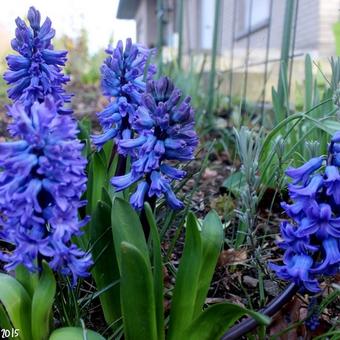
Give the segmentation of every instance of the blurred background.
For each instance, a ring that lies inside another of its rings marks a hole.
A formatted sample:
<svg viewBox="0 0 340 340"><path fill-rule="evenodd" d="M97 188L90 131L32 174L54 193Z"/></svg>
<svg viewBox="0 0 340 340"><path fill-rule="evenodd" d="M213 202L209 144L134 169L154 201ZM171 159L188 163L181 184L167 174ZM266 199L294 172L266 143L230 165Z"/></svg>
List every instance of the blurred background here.
<svg viewBox="0 0 340 340"><path fill-rule="evenodd" d="M173 77L178 85L192 95L198 112L217 113L218 123L223 127L236 110L239 114L232 118L237 121L246 117L260 121L264 125L272 125L271 116L266 114L272 110L272 88L282 84L282 76L287 79L286 90L289 103L294 109L301 109L304 104L303 93L306 71L306 55L310 59L316 87L322 88L331 72L329 57L340 54L340 0L131 0L109 0L87 1L65 0L53 1L37 0L2 1L0 16L0 72L6 69L5 56L11 52L10 41L14 34L16 16L24 17L30 5L39 9L43 17L49 15L56 30L55 48L69 50L69 60L65 71L71 75L71 88L77 95L74 100L75 112L80 115L92 114L101 108L102 99L98 87L100 77L99 68L105 57L105 49L109 43L115 45L119 39L130 37L135 41L149 47L157 47L159 57L155 60L160 71ZM6 102L6 86L1 78L0 83L0 109Z"/></svg>

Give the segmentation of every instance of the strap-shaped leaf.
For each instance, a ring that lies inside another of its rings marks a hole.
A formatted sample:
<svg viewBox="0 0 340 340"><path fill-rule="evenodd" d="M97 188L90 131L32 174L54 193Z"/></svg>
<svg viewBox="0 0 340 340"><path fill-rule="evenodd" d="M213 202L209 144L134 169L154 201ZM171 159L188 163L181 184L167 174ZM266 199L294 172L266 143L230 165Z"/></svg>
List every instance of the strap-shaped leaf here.
<svg viewBox="0 0 340 340"><path fill-rule="evenodd" d="M85 194L87 201L86 209L86 213L89 217L94 213L97 203L101 198L102 194L102 188L107 186L108 182L107 179L108 179L106 171L106 164L104 151L102 149L101 153L94 153L90 158L88 166L88 177L86 194ZM77 241L84 250L88 250L90 239L90 230L92 225L90 221L86 226L82 228L83 234L77 238Z"/></svg>
<svg viewBox="0 0 340 340"><path fill-rule="evenodd" d="M202 311L203 305L210 287L211 282L224 239L223 228L222 224L219 217L215 211L211 211L204 219L201 233L202 251L202 260L198 284L197 294L196 298L195 307L194 317L198 316Z"/></svg>
<svg viewBox="0 0 340 340"><path fill-rule="evenodd" d="M6 311L2 304L0 302L0 329L11 329L12 327L12 325L9 319Z"/></svg>
<svg viewBox="0 0 340 340"><path fill-rule="evenodd" d="M87 214L91 215L94 211L96 207L97 202L101 199L102 193L102 188L105 187L107 180L106 169L106 165L103 160L103 156L98 153L94 153L90 163L88 180L87 189L87 198L88 202L87 207Z"/></svg>
<svg viewBox="0 0 340 340"><path fill-rule="evenodd" d="M32 299L34 292L39 280L39 273L37 272L33 273L29 271L28 270L27 268L22 265L18 265L15 271L15 277L18 282L22 284L22 285L29 294Z"/></svg>
<svg viewBox="0 0 340 340"><path fill-rule="evenodd" d="M238 319L247 314L257 320L260 324L267 325L270 323L270 319L262 314L255 312L234 304L228 303L220 303L212 306L208 308L197 317L187 328L181 339L192 340L204 340L219 339Z"/></svg>
<svg viewBox="0 0 340 340"><path fill-rule="evenodd" d="M13 327L20 330L20 339L25 340L32 340L31 331L31 299L28 293L20 283L14 278L6 274L0 273L0 300L5 308Z"/></svg>
<svg viewBox="0 0 340 340"><path fill-rule="evenodd" d="M138 340L142 339L153 340L157 340L157 329L154 292L151 268L141 251L131 244L123 242L121 246L121 294L122 312L124 323L124 331L125 339L130 340Z"/></svg>
<svg viewBox="0 0 340 340"><path fill-rule="evenodd" d="M105 338L98 333L95 332L91 330L73 327L64 327L66 328L61 328L54 331L51 335L49 339L50 340L105 340Z"/></svg>
<svg viewBox="0 0 340 340"><path fill-rule="evenodd" d="M85 117L79 121L78 122L78 128L79 130L78 137L85 145L84 149L83 150L83 155L87 158L88 158L92 151L90 134L92 129L91 128L91 120L87 117Z"/></svg>
<svg viewBox="0 0 340 340"><path fill-rule="evenodd" d="M159 235L154 215L149 204L147 202L144 207L146 214L147 219L149 224L152 238L152 246L153 250L152 254L153 260L153 269L154 289L156 308L157 328L158 340L162 340L165 336L164 331L164 303L163 305L164 298L163 265L161 251L161 247Z"/></svg>
<svg viewBox="0 0 340 340"><path fill-rule="evenodd" d="M305 58L305 102L304 107L305 111L307 111L311 109L313 104L313 97L312 99L313 91L313 66L311 58L309 54L307 54Z"/></svg>
<svg viewBox="0 0 340 340"><path fill-rule="evenodd" d="M138 216L134 209L125 200L115 197L112 205L111 216L111 221L113 237L118 264L121 271L121 243L126 242L131 244L135 246L142 254L145 260L149 263L149 253L142 227Z"/></svg>
<svg viewBox="0 0 340 340"><path fill-rule="evenodd" d="M120 290L119 285L113 285L109 290L104 289L120 279L119 271L113 241L111 227L111 208L105 203L100 200L97 204L96 210L92 216L90 232L92 248L92 254L94 262L92 273L96 283L97 291L105 290L99 297L106 321L109 325L114 323L121 316L120 303Z"/></svg>
<svg viewBox="0 0 340 340"><path fill-rule="evenodd" d="M56 281L53 273L51 269L45 261L42 264L43 270L39 281L33 295L32 304L32 333L33 339L39 339L43 340L48 339L49 332L50 332L49 328L52 310L53 302L55 297L56 289Z"/></svg>
<svg viewBox="0 0 340 340"><path fill-rule="evenodd" d="M112 200L109 193L106 188L103 187L102 190L102 201L107 204L110 208L111 209L112 204ZM110 224L111 226L111 223Z"/></svg>
<svg viewBox="0 0 340 340"><path fill-rule="evenodd" d="M186 328L192 321L194 313L194 308L197 295L198 282L202 263L202 249L200 233L195 216L190 212L187 220L184 250L176 277L176 282L172 302L169 326L169 332L168 336L169 340L185 339L182 334Z"/></svg>

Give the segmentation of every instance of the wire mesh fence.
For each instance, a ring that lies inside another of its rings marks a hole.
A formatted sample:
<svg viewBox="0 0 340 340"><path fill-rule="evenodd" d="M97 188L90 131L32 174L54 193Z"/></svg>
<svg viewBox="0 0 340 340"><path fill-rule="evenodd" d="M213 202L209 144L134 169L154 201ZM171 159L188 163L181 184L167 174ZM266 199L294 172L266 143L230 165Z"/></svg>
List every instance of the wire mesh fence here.
<svg viewBox="0 0 340 340"><path fill-rule="evenodd" d="M287 90L289 99L297 82L303 82L303 60L307 49L318 49L317 42L310 41L306 48L302 48L307 24L304 17L314 9L309 9L306 0L217 0L211 1L199 0L178 0L174 2L167 0L157 0L157 11L158 25L164 27L159 30L165 32L164 28L168 25L170 20L169 12L174 12L176 19L173 35L167 31L167 35L159 36L158 45L161 49L169 49L168 58L177 60L177 66L179 71L188 70L194 55L199 59L207 80L205 84L207 91L206 109L209 115L216 106L216 92L220 91L227 101L228 109L232 108L234 101L243 107L250 103L254 103L263 123L266 104L271 102L271 86L277 88L279 94ZM287 77L287 89L283 89L283 77ZM163 64L167 56L163 54ZM320 6L321 2L312 2Z"/></svg>

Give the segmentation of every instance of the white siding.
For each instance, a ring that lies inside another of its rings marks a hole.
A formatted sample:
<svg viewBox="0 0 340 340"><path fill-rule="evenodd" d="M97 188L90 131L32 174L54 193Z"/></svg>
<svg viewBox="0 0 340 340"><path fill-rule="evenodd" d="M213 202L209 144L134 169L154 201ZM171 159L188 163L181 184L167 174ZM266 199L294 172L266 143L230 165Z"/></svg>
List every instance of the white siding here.
<svg viewBox="0 0 340 340"><path fill-rule="evenodd" d="M339 20L340 10L340 0L332 0L322 1L320 0L320 6L319 13L320 17L319 38L319 47L320 55L328 57L335 54L335 44L333 32L333 24Z"/></svg>

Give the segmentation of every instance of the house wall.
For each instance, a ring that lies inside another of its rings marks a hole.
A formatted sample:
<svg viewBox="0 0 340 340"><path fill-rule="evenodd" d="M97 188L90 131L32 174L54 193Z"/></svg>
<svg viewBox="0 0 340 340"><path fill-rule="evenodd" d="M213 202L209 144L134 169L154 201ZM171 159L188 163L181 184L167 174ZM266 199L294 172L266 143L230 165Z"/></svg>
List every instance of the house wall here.
<svg viewBox="0 0 340 340"><path fill-rule="evenodd" d="M184 53L189 54L199 49L199 38L200 30L199 19L201 14L199 9L200 5L200 0L186 0L184 3L184 12L183 35L183 45L184 43L183 49Z"/></svg>
<svg viewBox="0 0 340 340"><path fill-rule="evenodd" d="M295 47L296 53L309 53L316 57L335 55L335 46L332 26L339 18L340 0L298 0L298 12ZM247 44L247 37L240 37L240 26L244 20L244 14L248 9L244 0L221 0L221 16L220 53L226 55L230 52L232 45L234 45L234 51L239 63L245 62L241 58ZM202 52L201 44L202 26L202 4L202 0L184 0L184 33L183 40L184 53ZM157 0L140 0L136 15L138 41L147 45L155 45L157 41L157 29L156 6ZM282 0L273 0L272 16L270 30L270 45L272 57L278 57L280 51L284 18L286 1ZM264 57L269 25L250 35L250 52L249 59L257 61ZM166 13L165 40L172 43L176 40L170 38L177 31L176 14L176 0L165 0ZM233 37L233 27L234 13L236 22L235 39ZM237 3L238 10L234 10L234 3ZM212 7L214 1L210 1Z"/></svg>
<svg viewBox="0 0 340 340"><path fill-rule="evenodd" d="M298 0L298 13L296 33L295 48L295 53L309 53L316 57L322 57L334 55L335 51L335 46L332 26L339 18L340 0ZM244 19L244 13L250 8L245 8L244 0L222 0L221 19L220 53L225 54L229 54L234 43L234 52L241 64L243 55L247 44L247 35L240 39L240 24ZM186 53L202 51L200 45L201 23L201 0L187 0L185 8L184 41L184 50ZM286 1L280 0L273 0L273 4L270 31L270 46L272 58L277 58L280 52ZM250 35L250 51L249 60L257 61L264 58L269 26L267 26ZM236 23L235 35L236 39L233 39L233 19L236 12ZM237 3L238 10L234 11L234 4Z"/></svg>
<svg viewBox="0 0 340 340"><path fill-rule="evenodd" d="M146 26L148 16L147 9L147 0L141 0L137 9L135 18L136 22L137 42L146 45L150 42L148 40L147 29L147 24Z"/></svg>
<svg viewBox="0 0 340 340"><path fill-rule="evenodd" d="M148 12L147 22L146 27L147 25L148 46L151 47L155 46L157 42L157 27L156 6L156 1L158 0L148 0L147 3L147 14Z"/></svg>
<svg viewBox="0 0 340 340"><path fill-rule="evenodd" d="M156 7L156 0L141 0L137 9L135 18L136 22L137 41L143 45L151 47L156 45L157 37L157 30Z"/></svg>
<svg viewBox="0 0 340 340"><path fill-rule="evenodd" d="M286 0L273 0L271 24L263 27L250 35L242 35L242 24L245 20L244 14L248 9L245 5L245 0L221 0L221 30L219 40L219 57L217 63L218 76L221 80L221 85L225 93L229 93L230 68L233 67L233 85L232 92L236 95L240 95L244 92L245 76L245 67L248 56L248 75L246 91L249 99L256 100L261 96L261 92L265 87L267 99L270 97L271 87L277 84L280 62L279 62L286 4ZM311 54L312 58L324 61L323 70L328 71L327 59L335 53L335 45L332 26L339 18L340 0L298 0L298 13L294 51L297 56L293 59L291 76L292 94L296 84L304 81L304 58L307 53ZM196 56L194 61L198 69L202 66L203 54L207 55L205 65L207 72L210 68L210 57L211 51L202 49L201 38L202 34L203 16L207 13L202 13L202 2L207 0L184 0L183 47L184 58L183 62L188 66L193 61L192 56ZM136 17L139 42L150 46L156 44L157 38L156 0L141 0ZM176 57L176 39L171 40L171 35L176 35L177 28L176 17L176 0L164 0L166 5L166 25L165 30L170 47L165 55L170 58ZM266 87L264 83L264 75L265 65L260 63L266 59L266 51L267 37L270 32L268 60L273 61L268 64L268 77ZM233 20L237 22L235 32L233 32ZM232 48L234 54L232 66L231 59ZM249 42L249 55L247 56L247 46ZM210 0L213 7L214 0ZM251 65L257 62L260 65ZM237 8L233 9L236 2Z"/></svg>
<svg viewBox="0 0 340 340"><path fill-rule="evenodd" d="M333 33L333 26L340 18L340 0L332 0L322 1L320 0L319 13L320 13L319 36L318 34L319 40L319 45L320 55L323 56L328 57L335 54L335 39Z"/></svg>

